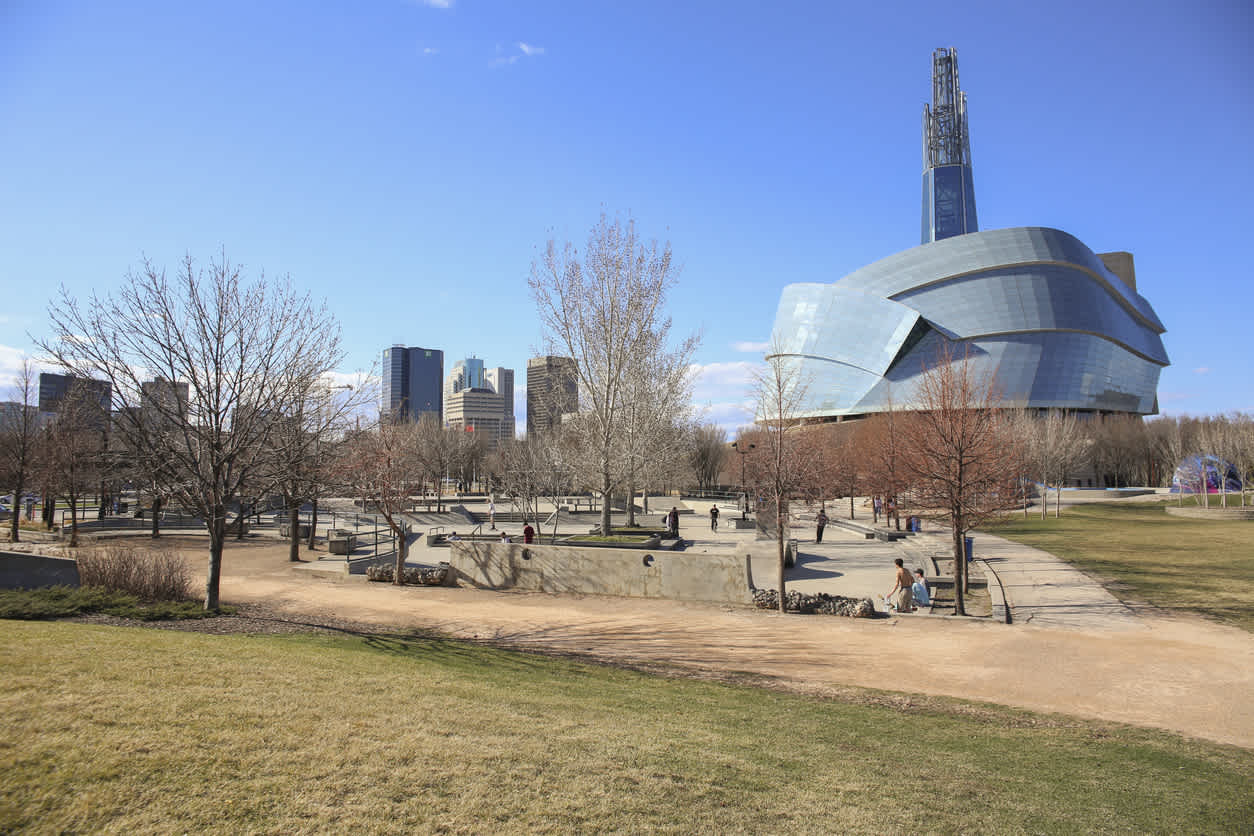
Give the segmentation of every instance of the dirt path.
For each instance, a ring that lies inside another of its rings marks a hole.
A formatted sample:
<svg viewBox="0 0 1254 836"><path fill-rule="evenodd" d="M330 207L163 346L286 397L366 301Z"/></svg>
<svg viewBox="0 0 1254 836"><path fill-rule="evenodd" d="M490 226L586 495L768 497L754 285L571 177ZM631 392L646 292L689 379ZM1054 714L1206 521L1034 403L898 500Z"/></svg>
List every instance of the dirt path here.
<svg viewBox="0 0 1254 836"><path fill-rule="evenodd" d="M870 620L777 614L738 608L668 601L394 586L355 579L321 580L288 564L285 546L259 543L229 548L224 558L222 596L225 603L262 602L291 614L314 613L393 627L433 629L454 637L489 639L516 646L561 651L638 664L675 664L700 670L755 674L816 691L852 686L973 699L1029 709L1160 728L1254 749L1254 722L1247 707L1254 690L1254 643L1246 632L1196 619L1138 615L1144 630L1099 630L1000 624L985 620L910 617ZM202 570L206 554L200 542L186 552L194 568Z"/></svg>

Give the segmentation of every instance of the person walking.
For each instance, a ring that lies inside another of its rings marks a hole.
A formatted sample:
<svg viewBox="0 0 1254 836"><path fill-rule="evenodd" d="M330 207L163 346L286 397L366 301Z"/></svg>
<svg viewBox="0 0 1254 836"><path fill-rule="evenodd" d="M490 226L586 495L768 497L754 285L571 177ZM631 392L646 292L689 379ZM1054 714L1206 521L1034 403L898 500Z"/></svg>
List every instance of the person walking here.
<svg viewBox="0 0 1254 836"><path fill-rule="evenodd" d="M882 505L880 497L878 495L873 498L873 524L878 524L879 517L882 509Z"/></svg>
<svg viewBox="0 0 1254 836"><path fill-rule="evenodd" d="M679 539L679 516L677 507L673 506L667 517L667 525L672 538Z"/></svg>
<svg viewBox="0 0 1254 836"><path fill-rule="evenodd" d="M823 509L820 510L816 519L816 544L821 543L824 531L825 528L828 522L828 518Z"/></svg>
<svg viewBox="0 0 1254 836"><path fill-rule="evenodd" d="M710 510L711 528L712 531L717 532L718 528L719 510L717 505L712 505Z"/></svg>
<svg viewBox="0 0 1254 836"><path fill-rule="evenodd" d="M535 532L529 522L524 526L523 533L523 540L524 544L531 544L534 538Z"/></svg>
<svg viewBox="0 0 1254 836"><path fill-rule="evenodd" d="M488 509L488 511L491 531L496 529L495 522L495 512L496 508L494 499L490 498Z"/></svg>

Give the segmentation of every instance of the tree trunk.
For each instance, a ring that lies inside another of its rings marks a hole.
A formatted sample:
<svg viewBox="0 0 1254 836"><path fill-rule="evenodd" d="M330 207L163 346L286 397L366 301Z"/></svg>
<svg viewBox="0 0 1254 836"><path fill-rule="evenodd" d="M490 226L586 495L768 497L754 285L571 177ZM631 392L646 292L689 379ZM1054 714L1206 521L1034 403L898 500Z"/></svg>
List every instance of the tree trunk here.
<svg viewBox="0 0 1254 836"><path fill-rule="evenodd" d="M786 614L785 593L785 565L786 545L784 539L785 530L784 519L784 499L777 495L776 502L776 520L778 568L779 610L781 614Z"/></svg>
<svg viewBox="0 0 1254 836"><path fill-rule="evenodd" d="M607 469L603 474L602 506L601 511L601 531L602 535L607 536L610 534L612 526L611 521L611 480Z"/></svg>
<svg viewBox="0 0 1254 836"><path fill-rule="evenodd" d="M70 496L71 520L71 536L69 546L73 548L78 547L77 509L78 503L78 498L73 492Z"/></svg>
<svg viewBox="0 0 1254 836"><path fill-rule="evenodd" d="M20 541L20 526L21 510L23 505L24 483L24 474L19 471L17 478L13 496L14 499L11 510L12 514L10 522L11 524L11 542L16 543Z"/></svg>
<svg viewBox="0 0 1254 836"><path fill-rule="evenodd" d="M220 605L219 598L222 562L226 533L225 506L218 506L213 509L209 523L210 545L210 553L206 581L205 610L210 611L217 611Z"/></svg>
<svg viewBox="0 0 1254 836"><path fill-rule="evenodd" d="M849 497L850 509L850 521L854 520L854 515L855 511L854 506L855 502L852 490Z"/></svg>
<svg viewBox="0 0 1254 836"><path fill-rule="evenodd" d="M162 500L160 496L154 494L152 510L152 517L151 536L157 539L160 535L160 517L162 505ZM138 493L135 501L139 502Z"/></svg>
<svg viewBox="0 0 1254 836"><path fill-rule="evenodd" d="M395 522L389 518L388 522L396 540L396 555L393 585L404 585L404 567L408 551L408 544L403 525Z"/></svg>
<svg viewBox="0 0 1254 836"><path fill-rule="evenodd" d="M316 496L312 501L311 521L310 530L307 547L310 550L315 550L316 546L316 531L318 519L318 502Z"/></svg>
<svg viewBox="0 0 1254 836"><path fill-rule="evenodd" d="M955 614L966 616L964 588L966 570L965 543L965 534L956 520L953 528L954 568Z"/></svg>
<svg viewBox="0 0 1254 836"><path fill-rule="evenodd" d="M294 501L289 498L288 505L289 543L289 562L300 562L299 553L300 539L299 524L299 507Z"/></svg>
<svg viewBox="0 0 1254 836"><path fill-rule="evenodd" d="M635 489L634 478L628 486L627 495L628 499L627 506L627 526L631 527L635 525L634 503Z"/></svg>

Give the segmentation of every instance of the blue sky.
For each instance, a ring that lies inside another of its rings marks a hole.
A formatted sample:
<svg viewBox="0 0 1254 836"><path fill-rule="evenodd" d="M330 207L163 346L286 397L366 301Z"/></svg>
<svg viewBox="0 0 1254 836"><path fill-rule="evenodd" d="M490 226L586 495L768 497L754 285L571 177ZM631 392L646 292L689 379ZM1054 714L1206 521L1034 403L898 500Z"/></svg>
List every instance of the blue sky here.
<svg viewBox="0 0 1254 836"><path fill-rule="evenodd" d="M731 426L743 421L748 372L769 336L781 287L796 281L832 281L858 267L918 243L921 108L929 98L931 49L956 46L969 105L980 227L1057 226L1099 251L1130 250L1136 257L1139 288L1164 320L1171 365L1158 389L1165 413L1254 410L1248 322L1254 302L1248 255L1254 190L1254 7L1245 1L1037 3L601 2L360 0L356 2L75 3L8 0L0 16L0 375L46 331L46 307L61 283L79 297L114 286L145 255L172 268L186 252L205 262L221 250L252 273L283 274L330 303L342 322L350 369L369 367L392 342L444 349L447 363L470 354L516 370L522 397L526 360L542 343L525 277L548 237L582 243L601 211L632 215L645 235L670 241L683 270L668 307L679 333L701 332L697 397L712 419Z"/></svg>

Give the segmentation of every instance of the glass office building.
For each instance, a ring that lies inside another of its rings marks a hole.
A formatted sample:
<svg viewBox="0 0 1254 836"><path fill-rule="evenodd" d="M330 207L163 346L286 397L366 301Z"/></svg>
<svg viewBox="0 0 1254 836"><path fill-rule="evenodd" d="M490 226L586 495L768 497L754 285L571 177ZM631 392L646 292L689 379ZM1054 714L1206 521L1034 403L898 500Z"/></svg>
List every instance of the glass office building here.
<svg viewBox="0 0 1254 836"><path fill-rule="evenodd" d="M424 414L431 414L438 420L442 420L443 351L395 345L383 351L381 383L381 413L385 418L396 421L417 420Z"/></svg>
<svg viewBox="0 0 1254 836"><path fill-rule="evenodd" d="M962 136L958 157L937 155L924 175L924 244L868 265L835 282L794 284L783 289L772 336L777 352L808 386L800 417L819 418L862 415L916 404L916 386L924 370L937 362L943 348L975 365L974 372L994 379L1007 407L1143 414L1157 413L1156 389L1161 369L1170 364L1160 336L1165 330L1150 304L1137 293L1133 259L1129 253L1097 254L1068 233L1052 228L1030 227L977 231L965 125L965 95L958 91L954 50L938 50L933 62L934 86L955 91L961 119L941 120L951 126L960 122ZM925 149L937 145L933 123L925 119ZM952 71L952 81L937 82L935 73Z"/></svg>

